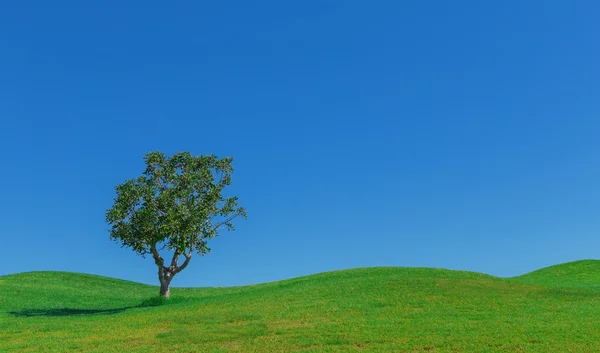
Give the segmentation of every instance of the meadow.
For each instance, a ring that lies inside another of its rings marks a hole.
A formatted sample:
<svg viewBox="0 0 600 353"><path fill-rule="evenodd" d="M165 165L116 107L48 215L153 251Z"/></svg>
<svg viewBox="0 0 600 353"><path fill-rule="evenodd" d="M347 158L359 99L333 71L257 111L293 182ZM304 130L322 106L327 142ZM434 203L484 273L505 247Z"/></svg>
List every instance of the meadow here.
<svg viewBox="0 0 600 353"><path fill-rule="evenodd" d="M259 285L221 288L173 288L170 300L157 298L158 287L104 277L66 272L31 272L0 277L0 352L377 352L600 352L600 261L585 260L548 267L519 277L501 278L479 273L426 268L380 267L335 271Z"/></svg>

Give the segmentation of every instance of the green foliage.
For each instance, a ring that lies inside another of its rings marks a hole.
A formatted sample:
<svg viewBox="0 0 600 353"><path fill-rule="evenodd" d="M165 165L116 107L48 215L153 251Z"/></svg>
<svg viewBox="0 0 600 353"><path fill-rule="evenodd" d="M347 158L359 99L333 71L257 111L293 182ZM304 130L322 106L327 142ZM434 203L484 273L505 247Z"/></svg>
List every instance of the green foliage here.
<svg viewBox="0 0 600 353"><path fill-rule="evenodd" d="M246 217L245 209L238 206L237 197L223 197L222 192L230 184L233 171L232 158L218 158L214 155L194 156L187 152L181 152L169 157L160 152L151 152L145 155L146 169L140 177L126 181L116 187L116 196L113 207L106 212L106 220L111 226L110 237L124 246L129 247L142 256L150 253L158 246L180 254L186 254L194 251L202 256L211 250L207 246L207 239L216 237L221 227L230 230L235 229L231 221L238 216Z"/></svg>
<svg viewBox="0 0 600 353"><path fill-rule="evenodd" d="M600 325L600 291L590 279L600 277L600 261L584 261L550 267L522 276L507 279L469 272L421 268L367 268L331 272L265 284L225 288L173 288L176 299L153 298L154 303L169 305L147 306L147 299L156 291L155 287L96 276L53 272L29 273L0 277L0 352L297 352L531 352L535 353L598 352ZM577 286L571 278L590 278Z"/></svg>

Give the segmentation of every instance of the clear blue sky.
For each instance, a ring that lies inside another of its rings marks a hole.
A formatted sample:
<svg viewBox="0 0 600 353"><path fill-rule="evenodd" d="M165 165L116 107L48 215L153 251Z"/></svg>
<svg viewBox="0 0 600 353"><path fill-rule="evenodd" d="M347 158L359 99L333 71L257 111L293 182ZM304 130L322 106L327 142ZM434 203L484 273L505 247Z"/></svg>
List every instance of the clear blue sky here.
<svg viewBox="0 0 600 353"><path fill-rule="evenodd" d="M144 171L143 154L153 150L234 157L235 172L231 191L249 211L249 219L210 243L213 251L204 258L197 258L173 281L174 286L227 286L270 281L337 269L370 266L424 266L477 271L508 277L556 263L600 256L600 5L597 1L514 1L300 1L227 2L81 1L4 1L0 6L0 147L2 151L0 221L0 275L35 270L59 270L91 273L157 284L155 264L110 241L103 213L112 205L115 185Z"/></svg>

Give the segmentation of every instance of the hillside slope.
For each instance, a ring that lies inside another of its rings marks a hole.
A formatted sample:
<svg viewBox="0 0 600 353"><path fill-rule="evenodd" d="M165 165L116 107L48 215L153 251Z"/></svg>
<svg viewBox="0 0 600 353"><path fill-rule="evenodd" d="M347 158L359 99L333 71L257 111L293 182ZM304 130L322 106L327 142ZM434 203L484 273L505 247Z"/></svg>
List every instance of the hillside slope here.
<svg viewBox="0 0 600 353"><path fill-rule="evenodd" d="M580 260L552 266L544 268L513 278L516 281L523 283L528 283L544 285L560 288L573 288L595 290L600 290L600 260Z"/></svg>
<svg viewBox="0 0 600 353"><path fill-rule="evenodd" d="M173 300L162 306L150 306L147 300L157 293L156 287L102 277L70 273L36 272L0 277L0 352L7 352L376 352L600 352L600 294L589 272L597 270L599 262L582 261L543 269L509 280L477 273L423 268L367 268L331 272L260 285L225 288L172 289ZM586 279L579 282L570 277Z"/></svg>

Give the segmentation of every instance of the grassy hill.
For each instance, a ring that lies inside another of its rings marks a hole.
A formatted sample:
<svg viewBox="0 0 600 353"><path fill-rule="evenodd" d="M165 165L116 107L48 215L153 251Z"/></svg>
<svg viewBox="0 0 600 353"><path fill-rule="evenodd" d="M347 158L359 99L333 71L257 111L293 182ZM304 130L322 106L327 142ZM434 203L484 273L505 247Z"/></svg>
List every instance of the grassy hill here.
<svg viewBox="0 0 600 353"><path fill-rule="evenodd" d="M225 288L174 288L169 303L158 306L150 299L158 293L156 287L103 277L63 272L33 272L0 277L0 352L341 352L600 352L600 261L587 260L552 266L522 276L506 279L476 273L424 268L366 268L331 272L260 285Z"/></svg>

